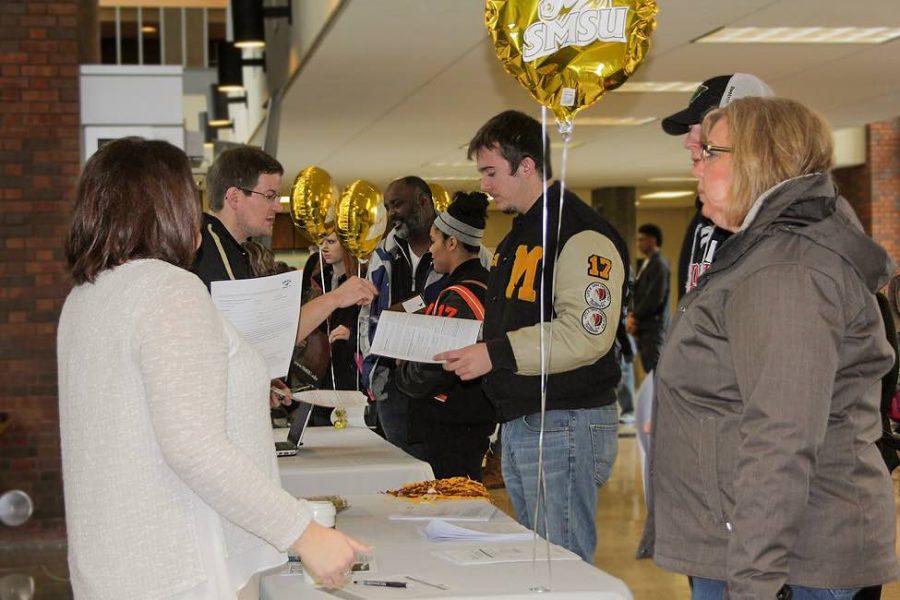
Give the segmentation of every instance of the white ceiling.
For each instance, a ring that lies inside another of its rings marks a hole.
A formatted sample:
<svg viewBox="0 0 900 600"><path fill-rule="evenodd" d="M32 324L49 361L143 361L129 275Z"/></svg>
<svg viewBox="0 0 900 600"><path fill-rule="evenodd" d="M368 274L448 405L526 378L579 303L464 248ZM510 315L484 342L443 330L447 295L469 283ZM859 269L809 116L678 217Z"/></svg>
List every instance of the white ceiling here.
<svg viewBox="0 0 900 600"><path fill-rule="evenodd" d="M514 79L505 73L495 55L483 22L484 0L347 0L335 23L285 94L281 112L278 157L286 167L286 181L306 166L316 165L329 171L341 187L356 179L368 179L382 188L395 177L414 174L452 189L476 189L475 168L465 157L465 145L482 123L495 114L512 107L540 117L540 107ZM691 40L724 26L900 26L899 0L731 0L658 0L660 10L649 56L631 81L700 81L715 75L737 72L754 73L771 85L777 94L800 100L824 114L836 130L900 116L900 39L882 45L741 45L691 44ZM680 139L663 134L658 120L686 106L690 93L628 93L613 91L577 116L566 176L567 185L577 188L626 185L647 186L649 177L689 176L688 161ZM656 117L655 121L636 127L579 127L579 117L625 117ZM555 136L554 168L559 171L559 136ZM471 181L442 181L444 176L471 176ZM443 161L457 166L434 166Z"/></svg>

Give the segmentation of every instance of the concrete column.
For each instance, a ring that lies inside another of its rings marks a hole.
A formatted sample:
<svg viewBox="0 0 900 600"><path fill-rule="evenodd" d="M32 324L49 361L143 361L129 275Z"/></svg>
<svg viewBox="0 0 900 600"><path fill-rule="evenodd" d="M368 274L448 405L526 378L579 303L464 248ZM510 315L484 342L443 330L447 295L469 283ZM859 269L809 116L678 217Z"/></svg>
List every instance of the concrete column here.
<svg viewBox="0 0 900 600"><path fill-rule="evenodd" d="M592 189L591 194L591 206L604 218L613 225L623 238L629 247L629 252L633 262L636 250L635 246L637 225L636 220L636 190L632 187L607 187Z"/></svg>

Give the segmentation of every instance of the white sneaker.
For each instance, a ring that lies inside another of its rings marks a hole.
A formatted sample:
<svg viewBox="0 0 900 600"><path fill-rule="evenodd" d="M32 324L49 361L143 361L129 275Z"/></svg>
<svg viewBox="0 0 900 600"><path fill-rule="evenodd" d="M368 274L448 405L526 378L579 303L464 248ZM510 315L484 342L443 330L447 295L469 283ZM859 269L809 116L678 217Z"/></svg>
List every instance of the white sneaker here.
<svg viewBox="0 0 900 600"><path fill-rule="evenodd" d="M619 417L619 423L626 425L633 425L635 421L635 417L633 412L624 412Z"/></svg>

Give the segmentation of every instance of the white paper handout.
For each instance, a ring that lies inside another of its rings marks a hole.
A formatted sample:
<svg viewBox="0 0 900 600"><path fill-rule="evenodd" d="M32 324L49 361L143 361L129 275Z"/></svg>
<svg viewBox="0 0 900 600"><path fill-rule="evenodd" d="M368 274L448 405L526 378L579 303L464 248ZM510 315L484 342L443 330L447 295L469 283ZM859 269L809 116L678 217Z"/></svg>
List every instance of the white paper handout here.
<svg viewBox="0 0 900 600"><path fill-rule="evenodd" d="M294 393L292 397L296 400L301 401L318 406L337 408L365 407L367 403L367 398L365 394L360 391L348 390L324 390L308 390Z"/></svg>
<svg viewBox="0 0 900 600"><path fill-rule="evenodd" d="M474 319L462 319L414 314L392 311L383 311L380 315L371 350L372 354L423 363L437 363L432 359L437 353L461 348L473 344L477 341L482 322Z"/></svg>
<svg viewBox="0 0 900 600"><path fill-rule="evenodd" d="M534 539L534 532L525 529L519 524L512 522L479 522L467 523L465 527L439 519L434 519L421 531L427 540L434 542L465 541L504 542L526 542Z"/></svg>
<svg viewBox="0 0 900 600"><path fill-rule="evenodd" d="M389 520L423 520L440 519L448 521L487 521L495 514L496 507L486 500L478 499L470 500L437 500L430 502L408 502L398 503L392 509L393 513L389 515Z"/></svg>
<svg viewBox="0 0 900 600"><path fill-rule="evenodd" d="M537 560L542 561L547 560L546 542L539 540L536 547L531 543L509 544L459 548L432 552L433 556L461 565L493 564L515 562L531 562L536 554ZM550 560L580 560L579 556L559 546L550 544Z"/></svg>
<svg viewBox="0 0 900 600"><path fill-rule="evenodd" d="M213 302L225 317L265 358L272 378L284 377L288 372L296 338L301 300L301 271L292 271L287 273L254 279L217 281L211 284L211 294Z"/></svg>

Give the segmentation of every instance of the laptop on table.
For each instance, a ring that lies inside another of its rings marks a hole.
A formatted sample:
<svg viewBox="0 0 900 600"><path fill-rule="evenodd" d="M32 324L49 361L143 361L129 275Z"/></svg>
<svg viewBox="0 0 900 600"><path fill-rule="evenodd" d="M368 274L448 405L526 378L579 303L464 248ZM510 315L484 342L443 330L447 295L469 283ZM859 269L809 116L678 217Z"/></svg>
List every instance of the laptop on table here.
<svg viewBox="0 0 900 600"><path fill-rule="evenodd" d="M293 456L297 454L300 446L302 445L302 438L309 421L312 411L314 405L301 401L292 413L290 429L287 437L287 441L281 442L275 442L276 456Z"/></svg>

